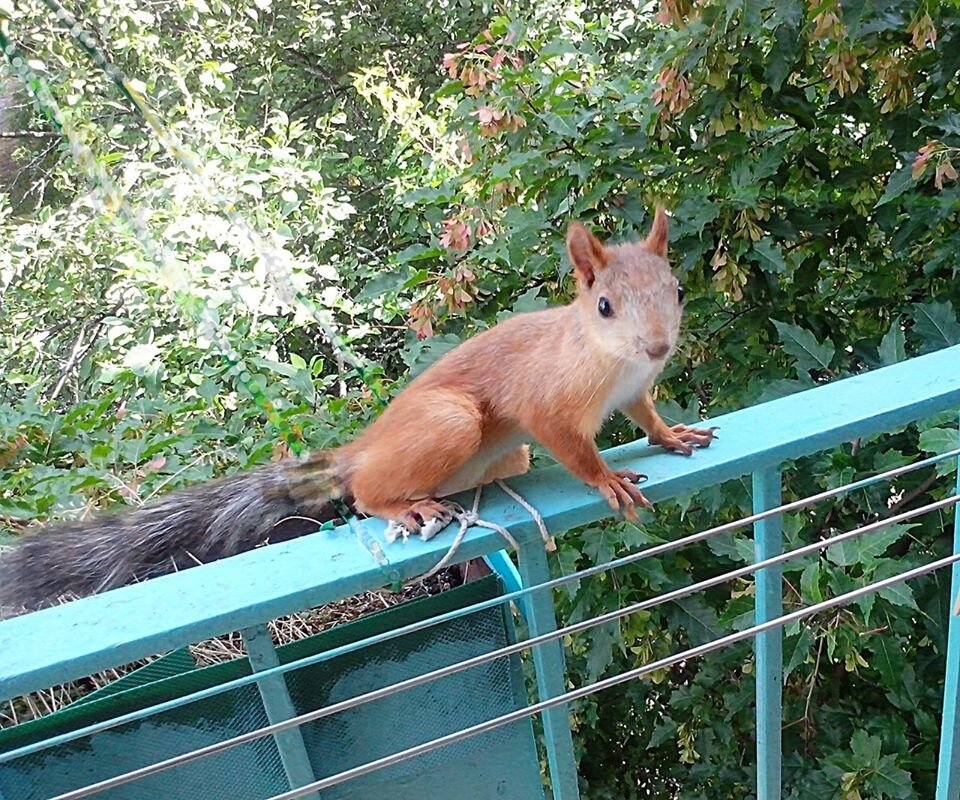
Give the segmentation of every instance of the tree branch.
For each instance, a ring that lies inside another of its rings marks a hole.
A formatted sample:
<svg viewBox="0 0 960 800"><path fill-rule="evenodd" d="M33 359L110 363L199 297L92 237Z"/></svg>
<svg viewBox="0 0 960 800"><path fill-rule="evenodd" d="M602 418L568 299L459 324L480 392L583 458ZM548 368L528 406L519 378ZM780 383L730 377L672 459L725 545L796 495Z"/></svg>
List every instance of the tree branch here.
<svg viewBox="0 0 960 800"><path fill-rule="evenodd" d="M59 396L74 369L93 348L103 327L104 318L115 314L122 305L118 304L112 308L99 314L82 325L66 364L57 383L48 399L51 403ZM83 339L91 324L96 326L89 341L83 347Z"/></svg>
<svg viewBox="0 0 960 800"><path fill-rule="evenodd" d="M0 139L33 138L58 138L60 134L53 132L34 130L21 130L17 131L0 131Z"/></svg>
<svg viewBox="0 0 960 800"><path fill-rule="evenodd" d="M931 474L919 485L914 489L902 497L888 508L883 518L887 518L894 515L899 509L908 504L929 490L939 478L938 471L934 468Z"/></svg>

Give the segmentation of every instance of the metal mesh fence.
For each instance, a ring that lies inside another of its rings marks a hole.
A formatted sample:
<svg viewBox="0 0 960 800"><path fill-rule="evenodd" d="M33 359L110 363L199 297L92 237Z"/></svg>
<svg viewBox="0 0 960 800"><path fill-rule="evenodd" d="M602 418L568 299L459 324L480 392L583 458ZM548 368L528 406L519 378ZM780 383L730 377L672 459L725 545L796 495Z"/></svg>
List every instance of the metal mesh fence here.
<svg viewBox="0 0 960 800"><path fill-rule="evenodd" d="M0 797L4 800L43 800L268 725L258 687L248 685L0 764ZM518 658L501 658L418 688L305 725L301 731L315 776L325 777L407 747L414 746L527 705ZM286 674L291 698L298 714L503 647L514 640L512 622L505 608L494 607ZM430 797L531 798L542 792L531 720L526 719L326 791L325 798L381 798L387 793L396 800ZM234 800L264 800L290 788L274 738L266 737L97 794L106 800L197 800L222 797ZM159 669L152 664L127 679L127 684L40 720L18 726L0 735L0 753L249 674L246 659L201 669L186 669L182 657L166 658ZM434 597L413 601L277 650L281 662L289 662L472 603L492 598L501 592L499 581L491 577Z"/></svg>

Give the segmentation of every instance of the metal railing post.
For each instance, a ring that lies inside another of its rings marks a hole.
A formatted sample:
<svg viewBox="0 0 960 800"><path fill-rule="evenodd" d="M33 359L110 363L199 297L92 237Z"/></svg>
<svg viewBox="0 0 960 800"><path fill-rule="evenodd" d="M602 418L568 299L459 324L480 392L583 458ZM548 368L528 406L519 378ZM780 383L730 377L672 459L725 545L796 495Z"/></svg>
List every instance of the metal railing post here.
<svg viewBox="0 0 960 800"><path fill-rule="evenodd" d="M755 639L756 668L757 766L757 800L777 800L781 797L782 721L782 679L783 673L782 630L778 628L759 634ZM782 566L776 565L759 570L756 575L756 598L755 617L758 625L781 616L783 612L782 591ZM781 471L780 466L753 472L753 512L757 513L781 505ZM754 523L755 559L759 561L782 553L782 517L778 515Z"/></svg>
<svg viewBox="0 0 960 800"><path fill-rule="evenodd" d="M543 712L544 737L554 800L579 800L577 771L567 706L561 705ZM540 701L563 694L565 690L564 682L565 668L561 641L553 641L534 648L532 652ZM522 601L524 614L530 635L535 636L556 630L556 623L551 592L538 591L526 596ZM543 544L538 537L537 541L521 543L519 547L519 570L524 586L532 586L549 581L549 569Z"/></svg>
<svg viewBox="0 0 960 800"><path fill-rule="evenodd" d="M299 726L273 735L290 788L294 789L313 783L316 779ZM290 697L285 675L279 674L265 677L257 682L265 712L270 724L278 723L296 716L296 711ZM280 665L267 624L243 629L242 635L251 668L255 673ZM319 795L315 793L307 796L313 800L319 800Z"/></svg>
<svg viewBox="0 0 960 800"><path fill-rule="evenodd" d="M960 562L952 567L950 600L952 607L949 619L943 709L936 792L936 800L957 800L960 796L960 710L957 705L960 701L960 618L958 614L960 599ZM960 554L960 510L954 507L954 527L953 554ZM960 494L960 459L958 459L956 485Z"/></svg>

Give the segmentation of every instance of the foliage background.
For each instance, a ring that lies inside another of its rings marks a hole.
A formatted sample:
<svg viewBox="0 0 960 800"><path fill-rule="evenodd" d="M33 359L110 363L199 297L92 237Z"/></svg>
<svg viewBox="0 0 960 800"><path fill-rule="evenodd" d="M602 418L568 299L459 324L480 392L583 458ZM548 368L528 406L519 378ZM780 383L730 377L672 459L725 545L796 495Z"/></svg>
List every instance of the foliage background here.
<svg viewBox="0 0 960 800"><path fill-rule="evenodd" d="M63 144L9 76L0 73L0 360L0 509L8 540L34 521L132 501L276 457L291 441L321 447L347 439L403 381L462 338L508 314L566 300L573 291L562 249L565 223L577 217L614 239L642 234L655 201L673 210L672 255L687 290L686 338L661 382L658 401L666 418L685 421L730 410L960 342L958 183L960 141L960 8L955 3L773 0L663 0L659 5L549 0L540 3L384 0L97 0L68 4L122 71L138 80L165 121L206 165L206 175L259 230L276 232L300 265L297 280L335 319L356 350L378 364L367 387L346 370L309 316L281 304L249 244L165 152L103 74L79 53L38 0L0 0L14 36L53 87L70 120L190 274L189 295L210 307L244 363L231 369L186 317L133 236L118 219L103 215ZM786 634L785 796L791 798L919 798L932 796L948 601L944 578L932 576ZM743 647L608 692L576 707L584 798L752 797L752 655ZM576 685L749 624L754 588L744 581L570 641L571 679ZM788 565L786 606L815 601L948 552L948 515L930 515L861 544ZM638 527L612 522L565 535L553 567L562 572L743 514L750 487L736 481L661 506ZM752 559L750 540L732 536L577 587L558 598L564 620L574 621ZM943 417L786 466L785 495L797 497L955 446L956 419ZM953 478L945 468L917 473L785 521L789 546L945 495ZM283 436L267 421L250 388L267 396L284 421ZM603 430L602 446L636 435L619 419Z"/></svg>

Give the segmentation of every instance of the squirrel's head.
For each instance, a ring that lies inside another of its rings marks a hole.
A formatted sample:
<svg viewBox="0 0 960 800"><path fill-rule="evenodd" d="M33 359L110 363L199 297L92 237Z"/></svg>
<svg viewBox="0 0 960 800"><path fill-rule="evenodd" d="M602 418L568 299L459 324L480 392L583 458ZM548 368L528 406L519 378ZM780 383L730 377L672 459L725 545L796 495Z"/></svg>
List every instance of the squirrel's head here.
<svg viewBox="0 0 960 800"><path fill-rule="evenodd" d="M572 223L567 234L567 250L578 280L580 315L586 332L595 348L617 361L663 363L672 353L678 339L683 301L683 290L667 262L668 220L662 208L658 207L649 235L642 241L612 246L603 245L582 223Z"/></svg>

